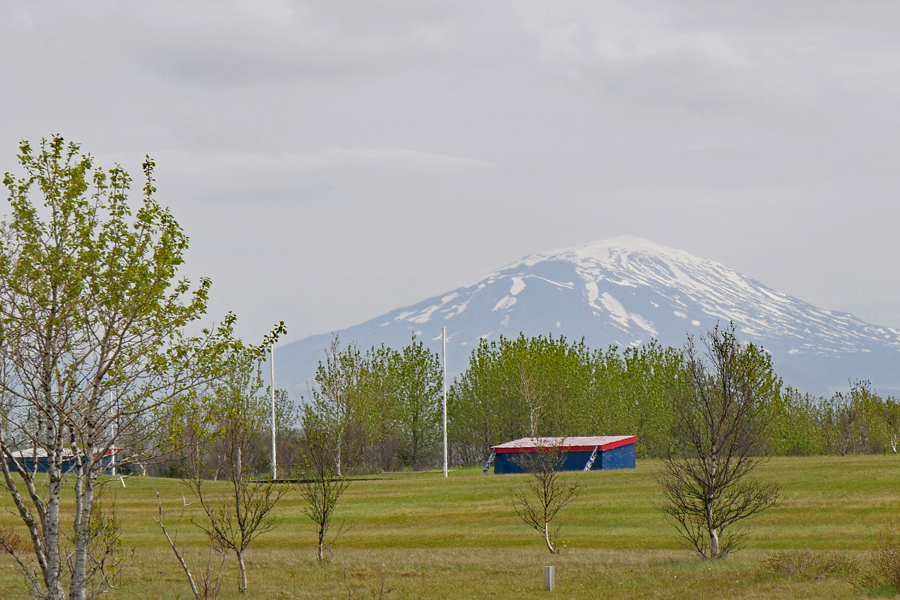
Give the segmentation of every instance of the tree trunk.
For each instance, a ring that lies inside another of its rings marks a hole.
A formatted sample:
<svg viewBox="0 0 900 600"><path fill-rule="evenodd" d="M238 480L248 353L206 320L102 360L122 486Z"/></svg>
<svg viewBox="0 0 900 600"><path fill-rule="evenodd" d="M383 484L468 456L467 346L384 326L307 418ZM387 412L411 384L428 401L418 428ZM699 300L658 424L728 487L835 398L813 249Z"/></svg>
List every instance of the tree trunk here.
<svg viewBox="0 0 900 600"><path fill-rule="evenodd" d="M49 600L63 600L65 596L62 587L60 563L60 532L59 528L61 481L61 466L58 457L53 457L53 465L48 465L50 470L47 509L47 517L45 526L46 560L47 565L44 574Z"/></svg>
<svg viewBox="0 0 900 600"><path fill-rule="evenodd" d="M246 593L247 589L247 577L245 564L242 552L237 550L236 553L238 559L241 579L239 589L240 593Z"/></svg>
<svg viewBox="0 0 900 600"><path fill-rule="evenodd" d="M318 554L318 560L320 563L324 561L324 552L326 529L328 524L329 514L327 505L328 491L328 485L323 472L319 475L323 478L316 485L321 487L322 510L319 521L317 522L318 528L318 544L317 548Z"/></svg>
<svg viewBox="0 0 900 600"><path fill-rule="evenodd" d="M714 439L711 449L711 457L710 478L707 491L705 511L706 511L707 526L710 540L709 556L712 560L719 556L719 537L717 528L714 521L713 506L718 488L718 447L717 440Z"/></svg>
<svg viewBox="0 0 900 600"><path fill-rule="evenodd" d="M336 467L336 471L337 477L342 477L341 462L341 439L342 435L339 435L337 440Z"/></svg>
<svg viewBox="0 0 900 600"><path fill-rule="evenodd" d="M544 527L544 538L549 551L551 554L555 554L556 552L551 542L549 532L549 522L545 522Z"/></svg>
<svg viewBox="0 0 900 600"><path fill-rule="evenodd" d="M709 532L710 540L710 558L718 558L719 554L719 539L718 532L716 528L710 528Z"/></svg>
<svg viewBox="0 0 900 600"><path fill-rule="evenodd" d="M72 575L69 594L70 600L85 600L90 534L90 515L93 503L93 483L90 477L91 459L84 457L77 471L75 490L76 500L75 521L74 525L75 539L74 567Z"/></svg>

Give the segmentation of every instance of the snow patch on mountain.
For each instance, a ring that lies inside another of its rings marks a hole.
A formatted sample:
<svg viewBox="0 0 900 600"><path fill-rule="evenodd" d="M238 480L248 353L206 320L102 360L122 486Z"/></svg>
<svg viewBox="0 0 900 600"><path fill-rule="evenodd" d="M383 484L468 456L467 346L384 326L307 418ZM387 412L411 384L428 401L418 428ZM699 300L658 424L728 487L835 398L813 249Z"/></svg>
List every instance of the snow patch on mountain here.
<svg viewBox="0 0 900 600"><path fill-rule="evenodd" d="M512 306L516 304L517 300L515 297L507 295L500 300L494 307L492 310L493 311L503 310L511 308Z"/></svg>
<svg viewBox="0 0 900 600"><path fill-rule="evenodd" d="M525 289L526 286L522 277L512 277L512 285L509 294L515 296Z"/></svg>

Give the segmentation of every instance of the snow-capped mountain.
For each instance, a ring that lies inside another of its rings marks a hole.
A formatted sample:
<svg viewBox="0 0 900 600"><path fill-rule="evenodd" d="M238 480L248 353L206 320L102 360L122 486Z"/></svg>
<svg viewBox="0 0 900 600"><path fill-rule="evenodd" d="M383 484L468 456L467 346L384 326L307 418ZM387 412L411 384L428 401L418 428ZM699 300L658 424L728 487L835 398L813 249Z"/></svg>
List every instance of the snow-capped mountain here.
<svg viewBox="0 0 900 600"><path fill-rule="evenodd" d="M688 334L701 334L719 322L734 321L740 339L759 343L772 354L776 370L786 382L802 390L821 394L847 386L849 379L869 379L880 392L900 391L900 331L863 322L850 314L824 310L767 287L721 264L633 237L621 237L526 257L469 285L338 332L342 342L356 341L362 349L383 343L396 349L409 343L412 333L438 351L442 326L448 329L448 366L451 377L467 368L469 354L480 338L516 337L521 331L527 336L551 333L585 341L591 348L638 345L655 338L665 345L683 346ZM296 398L305 393L307 384L331 339L331 334L310 337L280 348L276 359L281 383Z"/></svg>

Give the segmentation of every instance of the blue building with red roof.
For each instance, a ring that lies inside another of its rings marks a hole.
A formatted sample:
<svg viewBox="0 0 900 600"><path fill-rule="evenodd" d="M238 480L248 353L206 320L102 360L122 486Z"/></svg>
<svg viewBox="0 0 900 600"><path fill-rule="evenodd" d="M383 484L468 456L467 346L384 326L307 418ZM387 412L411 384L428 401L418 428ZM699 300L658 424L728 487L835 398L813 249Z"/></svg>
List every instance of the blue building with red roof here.
<svg viewBox="0 0 900 600"><path fill-rule="evenodd" d="M586 436L564 437L524 438L491 447L495 474L526 472L526 462L522 460L523 456L540 452L558 452L565 455L561 462L560 470L583 471L594 470L631 469L635 468L635 447L637 436ZM484 472L489 468L490 460Z"/></svg>

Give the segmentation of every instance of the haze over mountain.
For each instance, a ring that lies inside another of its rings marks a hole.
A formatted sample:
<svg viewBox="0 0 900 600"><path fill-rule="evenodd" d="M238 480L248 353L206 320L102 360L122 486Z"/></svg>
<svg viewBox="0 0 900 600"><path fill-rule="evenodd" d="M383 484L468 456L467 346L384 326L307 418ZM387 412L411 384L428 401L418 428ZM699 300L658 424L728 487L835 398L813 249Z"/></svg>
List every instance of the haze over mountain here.
<svg viewBox="0 0 900 600"><path fill-rule="evenodd" d="M900 330L869 324L847 313L823 310L750 279L720 263L633 237L620 237L525 257L488 275L474 283L337 332L342 343L356 342L362 350L378 344L399 348L409 343L413 334L439 352L442 326L447 328L448 370L451 378L467 368L469 354L481 339L549 334L584 340L593 349L639 345L655 339L665 345L683 347L688 334L699 335L720 322L734 321L740 339L761 344L772 356L777 373L790 385L820 395L848 386L848 380L867 379L883 394L900 391L900 377L896 369L900 355ZM332 333L309 337L276 349L277 386L288 388L295 399L306 392L306 387L332 338Z"/></svg>

